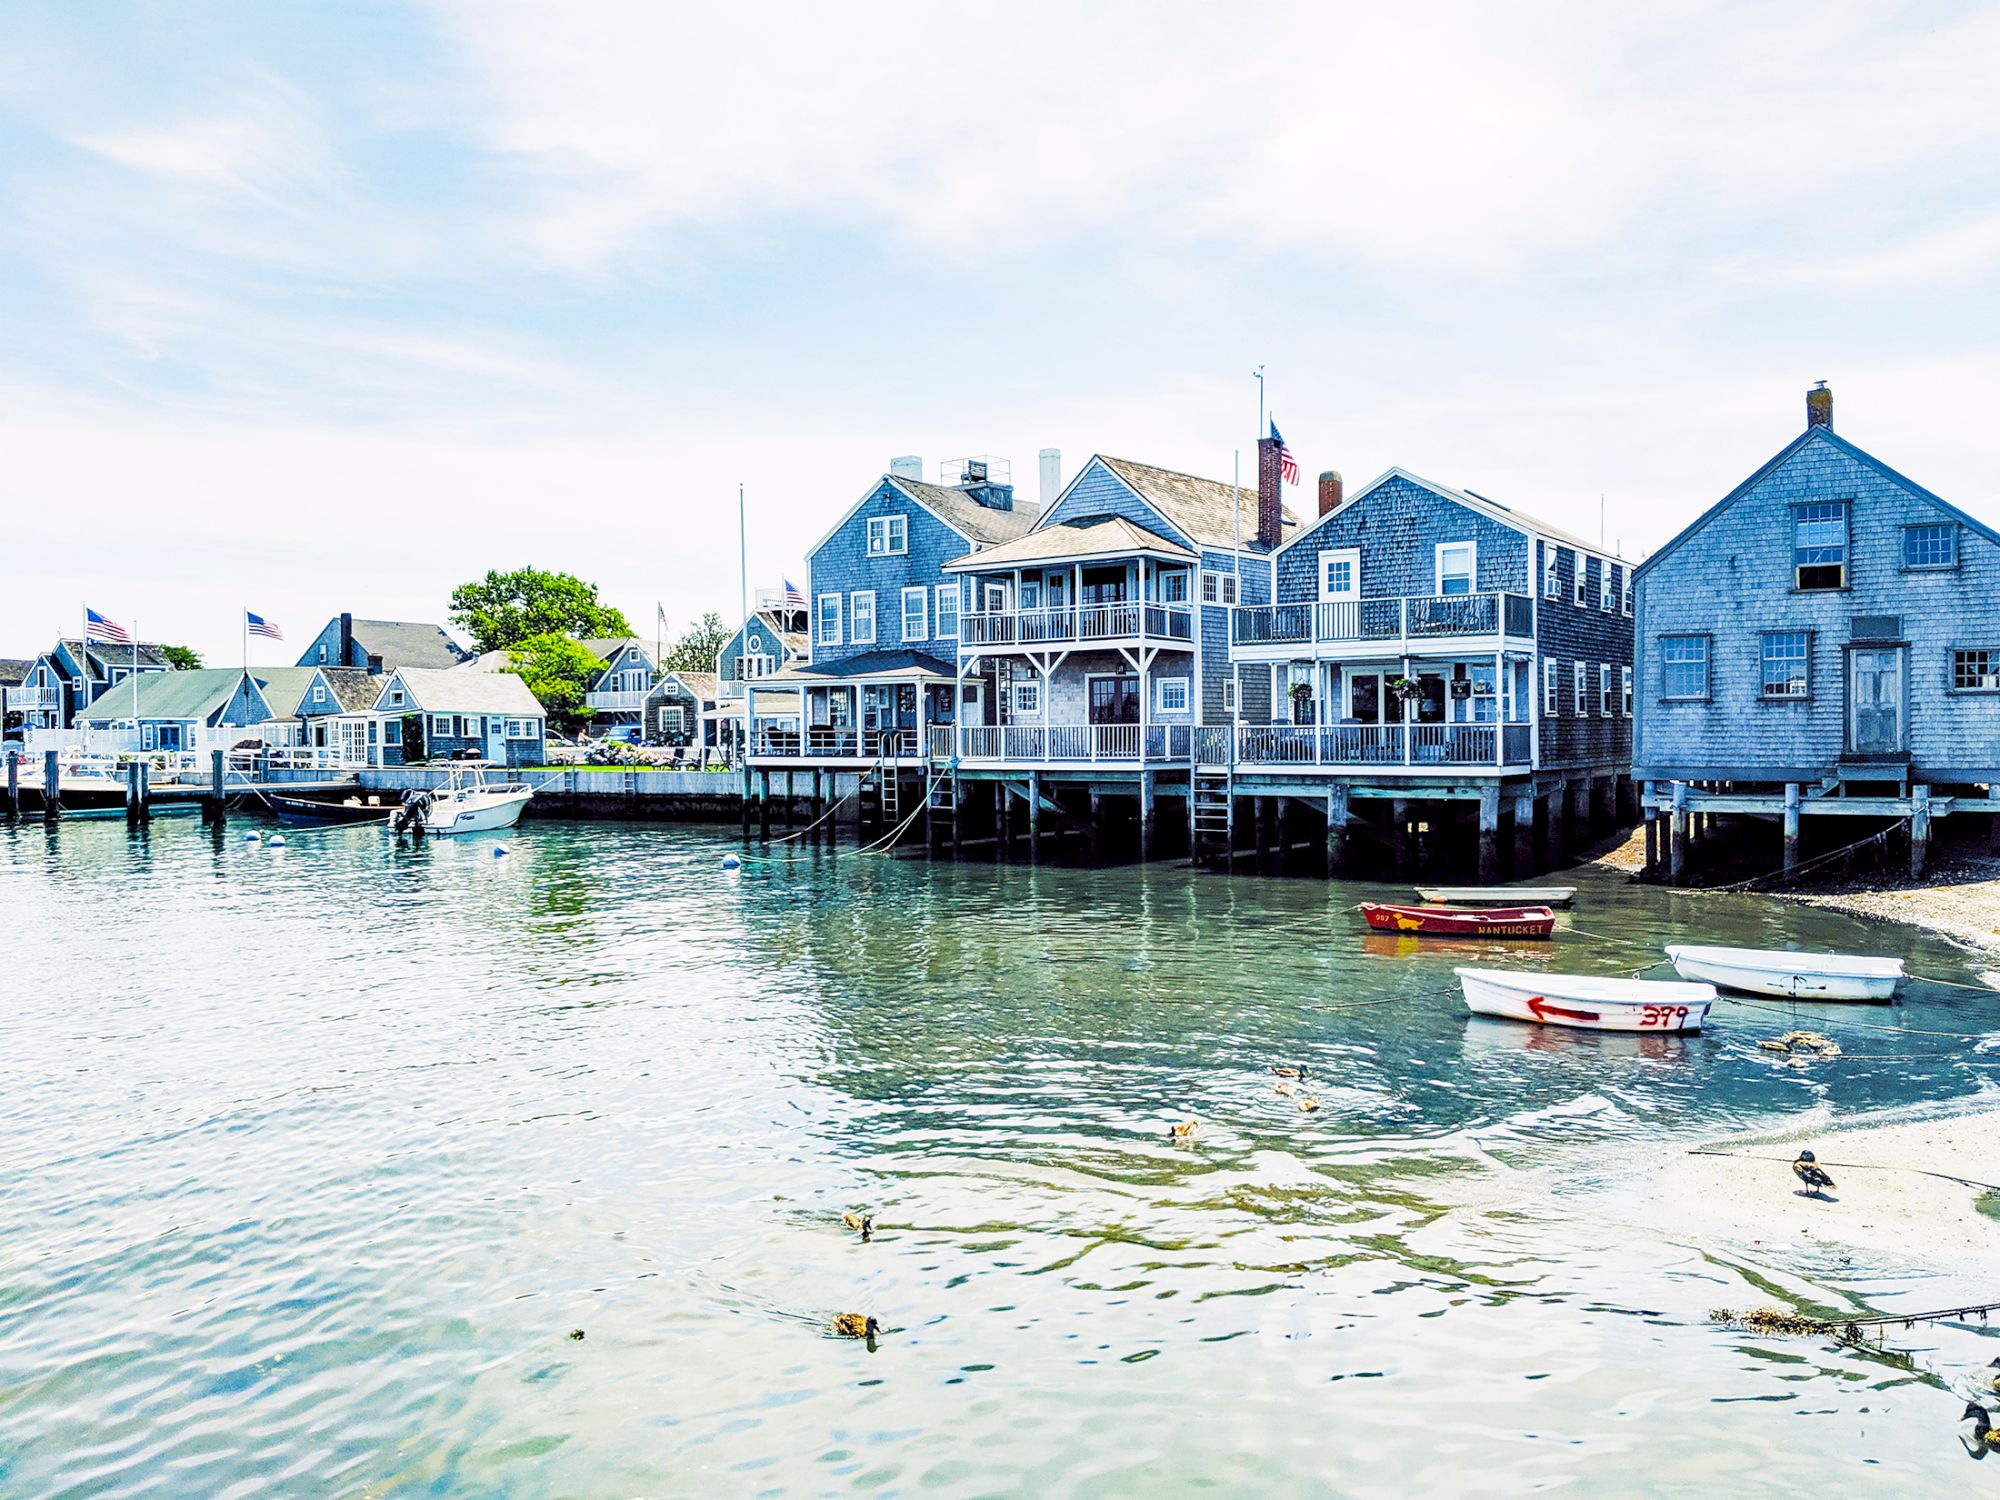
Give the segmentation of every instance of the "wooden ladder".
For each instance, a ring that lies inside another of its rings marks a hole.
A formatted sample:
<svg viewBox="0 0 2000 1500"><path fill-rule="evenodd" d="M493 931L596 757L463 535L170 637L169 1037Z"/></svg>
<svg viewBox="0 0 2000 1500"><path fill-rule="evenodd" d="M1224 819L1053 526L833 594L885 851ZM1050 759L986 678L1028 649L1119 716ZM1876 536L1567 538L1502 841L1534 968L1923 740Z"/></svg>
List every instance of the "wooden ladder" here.
<svg viewBox="0 0 2000 1500"><path fill-rule="evenodd" d="M1233 813L1232 776L1227 772L1205 772L1195 771L1192 784L1194 857L1198 860L1205 858L1226 858L1233 845Z"/></svg>
<svg viewBox="0 0 2000 1500"><path fill-rule="evenodd" d="M900 778L898 764L894 758L886 755L876 763L875 769L878 791L878 806L885 831L900 823Z"/></svg>

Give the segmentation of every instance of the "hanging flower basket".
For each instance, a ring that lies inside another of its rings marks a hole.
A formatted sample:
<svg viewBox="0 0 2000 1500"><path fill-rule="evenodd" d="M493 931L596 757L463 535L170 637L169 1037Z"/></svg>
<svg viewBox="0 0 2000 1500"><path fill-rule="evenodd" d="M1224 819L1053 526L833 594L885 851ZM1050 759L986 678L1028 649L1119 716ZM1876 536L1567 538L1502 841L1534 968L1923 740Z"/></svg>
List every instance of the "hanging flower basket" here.
<svg viewBox="0 0 2000 1500"><path fill-rule="evenodd" d="M1422 688L1416 680L1406 677L1397 677L1389 681L1387 685L1389 691L1401 705L1418 701L1422 696Z"/></svg>

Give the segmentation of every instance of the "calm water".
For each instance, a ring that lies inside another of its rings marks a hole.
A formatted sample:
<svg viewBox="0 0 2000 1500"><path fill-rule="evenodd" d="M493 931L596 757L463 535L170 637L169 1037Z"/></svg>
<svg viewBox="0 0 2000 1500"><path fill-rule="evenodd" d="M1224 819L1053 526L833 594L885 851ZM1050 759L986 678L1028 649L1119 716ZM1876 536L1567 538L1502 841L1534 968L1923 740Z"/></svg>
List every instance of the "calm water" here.
<svg viewBox="0 0 2000 1500"><path fill-rule="evenodd" d="M1855 1054L1839 1066L1787 1073L1753 1047L1788 1019L1731 1008L1698 1040L1589 1038L1470 1020L1445 986L1473 948L1441 953L1356 932L1357 887L1205 876L1169 866L1092 873L816 855L720 875L721 832L535 825L506 840L399 848L367 829L298 834L273 851L175 819L140 837L108 824L0 831L0 1493L381 1496L1505 1494L1570 1487L1598 1493L1933 1493L1974 1480L1952 1435L1965 1381L2000 1345L1964 1329L1916 1329L1907 1365L1810 1341L1758 1341L1706 1325L1708 1306L1787 1297L1919 1308L1929 1287L1905 1266L1725 1261L1606 1218L1592 1189L1634 1142L1669 1142L1813 1109L1839 1114L1969 1097L1990 1086L2000 1052L1908 1029L2000 1033L2000 1002L1921 984L1905 1009L1811 1013ZM1608 883L1589 888L1559 949L1568 966L1627 972L1671 935L1906 952L1917 971L1965 977L1951 951L1912 934L1749 899L1677 896ZM1494 1177L1562 1161L1569 1190L1495 1209ZM1326 1108L1307 1118L1271 1089L1273 1059L1309 1060ZM819 1332L841 1309L874 1312L891 1330L874 1353ZM875 1208L882 1229L865 1247L837 1224L841 1208ZM1193 1150L1166 1142L1166 1124L1192 1113L1207 1123Z"/></svg>

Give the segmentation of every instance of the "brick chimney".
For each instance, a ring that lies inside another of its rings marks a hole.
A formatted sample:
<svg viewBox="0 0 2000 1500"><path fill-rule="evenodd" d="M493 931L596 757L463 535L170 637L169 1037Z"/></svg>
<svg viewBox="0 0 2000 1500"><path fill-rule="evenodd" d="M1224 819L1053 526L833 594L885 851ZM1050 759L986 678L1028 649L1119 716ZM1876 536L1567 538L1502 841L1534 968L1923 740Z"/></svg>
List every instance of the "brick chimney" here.
<svg viewBox="0 0 2000 1500"><path fill-rule="evenodd" d="M1319 514L1323 516L1338 508L1344 498L1344 487L1342 477L1338 471L1323 471L1319 477L1318 490L1319 500L1318 504Z"/></svg>
<svg viewBox="0 0 2000 1500"><path fill-rule="evenodd" d="M352 629L352 612L342 612L339 618L339 657L338 664L343 667L352 665L351 657L354 640Z"/></svg>
<svg viewBox="0 0 2000 1500"><path fill-rule="evenodd" d="M1266 437L1258 441L1258 489L1257 540L1267 548L1275 548L1281 540L1281 478L1280 445L1276 440Z"/></svg>
<svg viewBox="0 0 2000 1500"><path fill-rule="evenodd" d="M1821 379L1807 393L1808 428L1819 427L1833 428L1833 396L1825 381Z"/></svg>

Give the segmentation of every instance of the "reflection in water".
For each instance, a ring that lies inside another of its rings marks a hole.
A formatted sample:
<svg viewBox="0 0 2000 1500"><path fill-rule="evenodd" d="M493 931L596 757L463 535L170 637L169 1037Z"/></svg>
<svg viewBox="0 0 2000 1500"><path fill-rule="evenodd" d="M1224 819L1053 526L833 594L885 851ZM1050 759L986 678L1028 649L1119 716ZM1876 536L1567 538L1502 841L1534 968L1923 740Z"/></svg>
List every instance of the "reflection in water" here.
<svg viewBox="0 0 2000 1500"><path fill-rule="evenodd" d="M1798 1023L1794 1014L1724 1006L1711 1033L1692 1037L1553 1032L1469 1018L1452 987L1454 963L1525 963L1631 973L1674 939L1898 951L1920 972L1957 972L1950 953L1914 935L1776 903L1591 884L1551 944L1437 943L1366 932L1352 902L1400 892L1146 868L1094 871L803 855L718 876L719 836L690 830L529 826L496 861L487 842L398 845L370 829L321 830L274 851L180 820L135 835L116 825L0 830L0 964L12 979L0 1065L0 1119L14 1148L0 1174L0 1471L8 1493L142 1490L552 1496L916 1491L950 1494L1415 1493L1586 1485L1682 1492L1789 1493L1871 1463L1871 1490L1918 1492L1944 1483L1956 1405L1863 1352L1759 1340L1704 1324L1716 1302L1890 1297L1907 1268L1721 1259L1604 1218L1589 1193L1506 1194L1507 1169L1563 1160L1586 1187L1605 1148L1689 1139L1808 1108L1839 1114L1979 1092L1994 1060L1941 1033L1989 1030L1980 997L1920 984L1898 1010L1801 1011L1816 1030L1876 1026L1839 1066L1774 1070L1754 1040ZM1985 1364L1973 1334L1927 1331L1925 1372ZM1273 1086L1272 1062L1306 1062L1323 1109L1307 1116ZM825 1336L829 1317L856 1309L888 1329L874 1351ZM868 1244L841 1224L843 1210L876 1214ZM1194 1116L1200 1137L1176 1145L1167 1124Z"/></svg>

